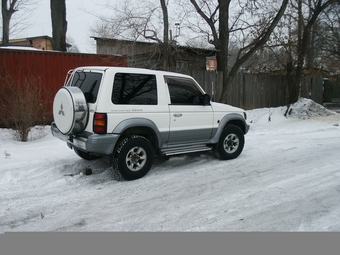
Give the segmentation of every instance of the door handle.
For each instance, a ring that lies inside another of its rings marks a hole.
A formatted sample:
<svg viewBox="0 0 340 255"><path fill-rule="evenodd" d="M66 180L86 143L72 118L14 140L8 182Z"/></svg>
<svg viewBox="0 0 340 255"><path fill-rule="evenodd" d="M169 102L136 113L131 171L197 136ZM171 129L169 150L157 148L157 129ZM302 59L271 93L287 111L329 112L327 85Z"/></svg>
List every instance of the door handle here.
<svg viewBox="0 0 340 255"><path fill-rule="evenodd" d="M175 118L176 117L181 117L183 115L180 113L176 113L178 114L173 114Z"/></svg>

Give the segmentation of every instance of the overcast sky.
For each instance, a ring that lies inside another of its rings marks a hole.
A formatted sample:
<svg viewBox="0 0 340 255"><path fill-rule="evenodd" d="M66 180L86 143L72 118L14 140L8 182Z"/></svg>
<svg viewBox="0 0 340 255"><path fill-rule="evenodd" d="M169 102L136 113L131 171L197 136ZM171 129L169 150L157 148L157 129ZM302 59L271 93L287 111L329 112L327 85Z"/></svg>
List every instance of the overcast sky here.
<svg viewBox="0 0 340 255"><path fill-rule="evenodd" d="M105 12L105 8L97 4L95 4L102 0L66 0L67 16L68 26L67 33L67 37L71 37L74 41L74 44L79 48L80 52L88 52L95 53L95 43L94 39L90 38L92 35L89 30L91 26L98 19L94 16ZM40 36L43 35L52 36L50 9L50 0L40 0L38 3L38 7L33 11L31 16L27 22L31 25L20 34L15 36L16 38Z"/></svg>

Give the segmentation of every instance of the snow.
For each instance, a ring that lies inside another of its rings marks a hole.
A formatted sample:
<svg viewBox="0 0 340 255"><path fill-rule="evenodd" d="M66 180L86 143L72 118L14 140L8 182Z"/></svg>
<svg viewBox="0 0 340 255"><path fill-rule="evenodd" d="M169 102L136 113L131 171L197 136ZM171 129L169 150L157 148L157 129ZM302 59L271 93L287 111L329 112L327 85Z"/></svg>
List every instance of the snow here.
<svg viewBox="0 0 340 255"><path fill-rule="evenodd" d="M32 47L26 46L1 46L0 49L18 50L22 50L35 51L42 51L40 50Z"/></svg>
<svg viewBox="0 0 340 255"><path fill-rule="evenodd" d="M172 157L168 160L157 158L151 171L141 179L133 181L116 181L111 169L103 159L92 161L85 161L81 159L60 140L52 136L49 127L35 127L30 134L29 141L25 143L14 140L10 130L0 128L0 233L9 232L44 231L74 231L78 232L93 231L281 231L340 231L340 168L339 161L340 139L340 114L330 111L308 99L301 99L291 107L290 115L284 117L286 107L256 109L247 111L248 121L251 127L246 137L246 143L243 153L236 159L228 161L221 161L213 157L212 152L197 153ZM85 175L80 171L86 168L92 168L93 175Z"/></svg>

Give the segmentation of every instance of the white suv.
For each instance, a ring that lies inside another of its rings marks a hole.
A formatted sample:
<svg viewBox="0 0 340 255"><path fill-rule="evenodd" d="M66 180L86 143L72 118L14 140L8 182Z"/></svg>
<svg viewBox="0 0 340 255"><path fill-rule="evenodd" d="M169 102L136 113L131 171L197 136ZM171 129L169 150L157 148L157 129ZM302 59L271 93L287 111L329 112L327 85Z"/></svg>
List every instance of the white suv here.
<svg viewBox="0 0 340 255"><path fill-rule="evenodd" d="M175 73L135 68L113 67L94 67L80 67L72 71L64 86L59 89L54 98L53 107L54 121L51 126L52 134L57 137L67 142L68 146L74 150L76 154L87 160L96 159L103 156L107 157L114 170L124 179L131 180L143 177L151 168L153 161L154 155L163 156L208 150L212 150L219 159L232 159L238 157L244 148L244 135L249 131L249 126L246 122L246 115L244 110L229 105L211 102L209 97L191 76Z"/></svg>

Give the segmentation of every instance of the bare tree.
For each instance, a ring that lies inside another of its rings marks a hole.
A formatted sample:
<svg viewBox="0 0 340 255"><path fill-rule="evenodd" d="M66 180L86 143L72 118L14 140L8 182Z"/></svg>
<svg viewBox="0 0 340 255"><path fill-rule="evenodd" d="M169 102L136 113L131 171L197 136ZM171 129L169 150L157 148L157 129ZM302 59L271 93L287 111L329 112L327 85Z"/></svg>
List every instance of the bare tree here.
<svg viewBox="0 0 340 255"><path fill-rule="evenodd" d="M36 1L32 0L1 0L2 16L2 44L5 45L9 43L9 38L12 31L11 32L12 25L11 27L11 22L13 15L17 12L22 11L21 14L22 19L19 23L23 24L26 17L23 13L28 13L36 3Z"/></svg>
<svg viewBox="0 0 340 255"><path fill-rule="evenodd" d="M67 29L66 10L66 0L50 0L51 17L52 23L52 47L54 50L63 51L67 51L66 36Z"/></svg>
<svg viewBox="0 0 340 255"><path fill-rule="evenodd" d="M196 11L206 23L211 31L206 33L209 37L209 42L213 44L217 51L217 56L218 70L223 73L223 83L222 92L219 101L226 102L229 89L229 85L242 65L269 40L270 36L286 10L288 0L283 0L281 5L276 12L271 11L265 9L269 5L267 0L266 3L258 1L238 1L238 7L239 11L232 15L230 13L231 0L218 0L218 3L212 0L190 0ZM229 50L232 36L238 37L243 39L238 41L239 49L235 62L230 69L229 64ZM254 23L249 22L253 19Z"/></svg>
<svg viewBox="0 0 340 255"><path fill-rule="evenodd" d="M10 1L10 3L6 0L2 0L1 5L2 3L2 19L3 23L2 28L3 29L2 34L2 44L6 45L7 44L9 43L10 21L12 16L17 10L16 8L17 0Z"/></svg>
<svg viewBox="0 0 340 255"><path fill-rule="evenodd" d="M66 37L68 43L72 45L68 48L68 52L70 52L79 53L80 51L78 47L75 43L75 41L72 37L68 36L67 35L67 39Z"/></svg>
<svg viewBox="0 0 340 255"><path fill-rule="evenodd" d="M324 14L321 20L317 24L318 28L316 32L316 39L315 43L319 49L320 53L320 57L323 61L320 64L321 68L325 68L332 74L340 74L340 3L327 10Z"/></svg>
<svg viewBox="0 0 340 255"><path fill-rule="evenodd" d="M115 13L110 17L105 16L99 17L100 21L101 22L92 27L92 31L97 35L106 38L125 39L137 41L154 41L158 46L156 49L160 51L161 55L160 61L164 70L170 70L173 68L172 53L173 49L172 45L174 38L171 33L169 12L168 8L169 0L159 0L159 4L156 4L155 1L144 1L142 6L135 1L128 0L116 7L113 2L108 1L105 6L105 7Z"/></svg>
<svg viewBox="0 0 340 255"><path fill-rule="evenodd" d="M332 5L338 2L338 0L327 0L329 1L318 0L310 1L309 9L307 17L304 17L302 8L303 0L297 0L298 4L298 10L299 16L298 23L299 21L298 34L298 47L297 52L298 58L296 70L294 90L290 97L290 103L295 102L300 96L301 81L303 73L303 70L305 62L305 58L307 54L309 47L310 39L313 29L313 27L317 20L320 14Z"/></svg>

